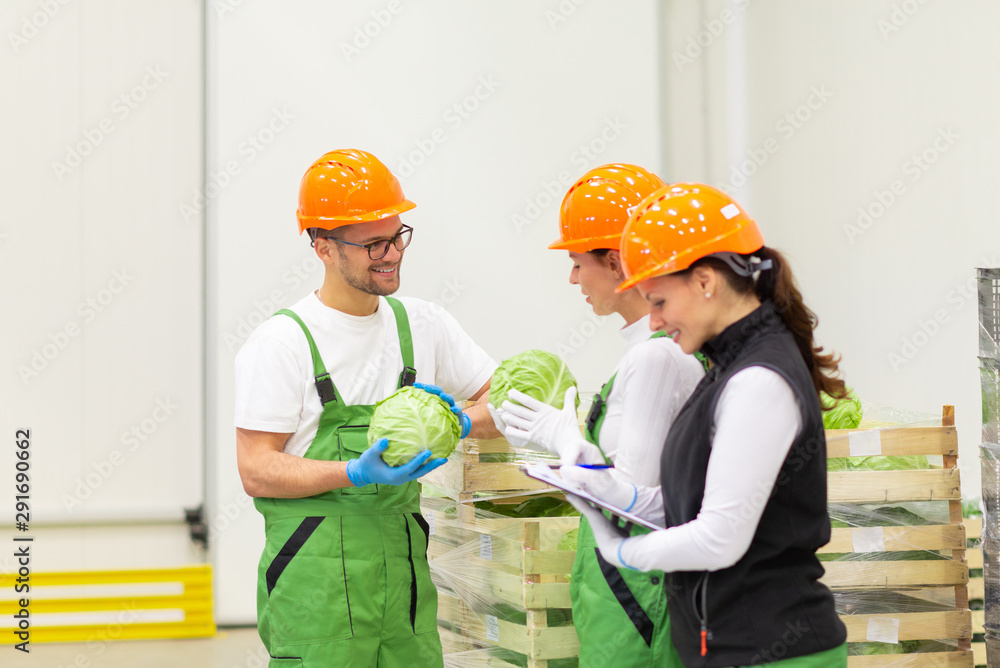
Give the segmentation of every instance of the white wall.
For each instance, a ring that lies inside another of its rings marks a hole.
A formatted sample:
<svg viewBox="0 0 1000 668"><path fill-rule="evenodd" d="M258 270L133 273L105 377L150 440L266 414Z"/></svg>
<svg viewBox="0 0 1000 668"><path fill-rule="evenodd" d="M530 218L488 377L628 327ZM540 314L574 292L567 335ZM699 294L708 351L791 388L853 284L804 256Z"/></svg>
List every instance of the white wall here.
<svg viewBox="0 0 1000 668"><path fill-rule="evenodd" d="M821 318L817 336L823 345L842 354L845 377L864 400L939 417L942 404L956 404L964 496L979 496L980 390L977 359L978 319L974 267L1000 264L1000 233L988 194L996 190L1000 136L995 113L1000 97L996 85L1000 56L993 28L1000 19L1000 6L987 0L941 3L906 1L794 3L760 0L749 3L712 0L697 13L687 1L670 2L665 12L664 85L687 95L674 96L666 115L668 126L683 127L685 118L694 118L696 137L688 138L684 151L668 151L668 176L729 185L761 225L768 243L788 253L807 302ZM725 9L733 19L714 37ZM689 63L673 54L696 55ZM859 207L872 217L860 220Z"/></svg>
<svg viewBox="0 0 1000 668"><path fill-rule="evenodd" d="M239 172L211 203L209 360L215 404L209 446L214 449L214 545L220 622L253 622L254 573L262 541L262 524L243 494L236 473L232 419L232 369L234 354L254 323L321 285L321 268L304 237L298 237L294 214L299 180L311 162L332 148L355 147L372 151L401 176L405 193L419 206L403 220L417 229L404 264L401 293L440 301L497 360L533 346L563 351L584 388L595 389L606 379L622 349L612 321L595 326L577 289L568 284L569 262L565 254L545 249L557 235L558 205L567 187L588 168L611 161L629 161L659 169L656 3L588 2L564 17L557 2L300 2L244 3L229 13L210 15L210 174L232 161ZM265 132L277 109L288 121L275 121L273 140L257 153L243 145L249 135ZM366 45L357 32L368 29L374 35ZM588 158L579 147L593 145Z"/></svg>
<svg viewBox="0 0 1000 668"><path fill-rule="evenodd" d="M200 560L188 541L182 510L202 501L202 249L200 224L184 225L178 215L178 201L200 180L202 104L200 3L192 0L92 0L85 3L9 0L0 5L0 74L4 130L0 135L0 272L4 362L0 396L5 485L2 509L8 527L13 520L13 444L15 429L31 429L31 525L37 548L32 566L36 571L160 566ZM131 519L127 528L96 526L96 521ZM4 551L0 566L10 568L10 554Z"/></svg>

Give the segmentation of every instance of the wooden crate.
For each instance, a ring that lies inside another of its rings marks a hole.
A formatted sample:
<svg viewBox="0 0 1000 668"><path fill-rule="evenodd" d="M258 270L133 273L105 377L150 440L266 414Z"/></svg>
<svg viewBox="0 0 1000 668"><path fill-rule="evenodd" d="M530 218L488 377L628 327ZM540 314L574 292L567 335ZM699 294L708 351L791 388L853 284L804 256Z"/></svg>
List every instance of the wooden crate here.
<svg viewBox="0 0 1000 668"><path fill-rule="evenodd" d="M829 472L828 489L830 504L866 505L924 501L940 501L948 523L915 525L833 529L831 541L818 552L825 554L884 552L883 560L841 560L825 562L826 574L822 581L833 590L848 631L848 643L863 642L895 636L898 641L918 640L938 641L947 646L938 651L888 655L850 656L849 668L884 666L949 666L972 668L972 615L969 610L968 571L965 528L962 517L959 473L957 467L957 438L952 407L946 406L941 427L884 428L873 430L831 430L827 432L827 453L830 458L852 456L864 451L872 456L941 456L943 466L918 470ZM913 561L891 558L898 553L927 550L938 554L941 560ZM865 600L899 605L899 612L864 614Z"/></svg>
<svg viewBox="0 0 1000 668"><path fill-rule="evenodd" d="M502 438L485 440L467 438L462 440L446 464L424 477L422 481L458 501L467 502L476 500L499 499L510 500L552 489L542 482L525 476L518 467L525 462L547 460L557 461L556 457L530 450L515 448ZM503 459L507 461L488 461L492 459Z"/></svg>
<svg viewBox="0 0 1000 668"><path fill-rule="evenodd" d="M854 456L860 449L878 456L938 456L943 464L919 470L829 472L828 489L830 503L862 506L923 501L940 502L946 521L942 524L833 529L831 542L819 551L824 554L850 554L872 549L859 544L877 535L888 560L839 560L825 562L826 574L823 579L839 600L850 643L867 642L873 629L892 628L898 641L927 640L943 642L942 651L850 657L849 668L944 666L970 668L974 665L971 640L974 614L969 611L969 578L957 456L958 446L952 408L946 407L942 426L827 431L827 454L830 458ZM460 555L462 567L477 575L459 586L457 595L439 576L435 579L442 591L439 620L446 629L456 629L472 643L490 643L527 655L530 668L545 667L549 659L575 656L578 647L572 627L548 627L545 608L570 608L568 574L575 554L553 546L577 518L539 518L532 520L484 518L468 505L458 504L452 513L442 512L443 500L426 500L424 511L434 529L429 554L432 559L444 557L463 545L474 547ZM531 491L533 482L521 474L516 463L481 463L479 455L515 452L505 440L467 442L450 473L449 496L464 502L482 495L511 497ZM488 613L466 600L471 589L477 601L487 600L526 611L526 624L506 625L488 618ZM899 603L899 612L868 614L854 603L870 597ZM925 561L892 560L893 553L930 550L945 558ZM489 559L475 549L478 540L490 542Z"/></svg>
<svg viewBox="0 0 1000 668"><path fill-rule="evenodd" d="M557 549L566 532L579 528L579 517L525 518L494 517L467 504L457 504L445 499L423 497L422 512L432 530L428 552L432 567L432 576L439 590L438 620L443 634L449 637L459 634L474 644L503 648L524 655L530 668L546 668L551 660L577 657L579 644L572 624L549 625L551 611L558 608L564 621L569 616L570 600L568 575L572 569L576 551Z"/></svg>
<svg viewBox="0 0 1000 668"><path fill-rule="evenodd" d="M976 546L968 549L967 554L969 569L979 571L975 576L970 573L969 590L969 598L977 609L971 610L972 619L973 635L984 635L985 612L983 608L985 597L984 577L982 572L983 566L983 552L978 542L981 538L983 522L981 518L966 518L965 523L968 540L976 542ZM972 645L976 666L987 666L986 646L984 641L974 641Z"/></svg>

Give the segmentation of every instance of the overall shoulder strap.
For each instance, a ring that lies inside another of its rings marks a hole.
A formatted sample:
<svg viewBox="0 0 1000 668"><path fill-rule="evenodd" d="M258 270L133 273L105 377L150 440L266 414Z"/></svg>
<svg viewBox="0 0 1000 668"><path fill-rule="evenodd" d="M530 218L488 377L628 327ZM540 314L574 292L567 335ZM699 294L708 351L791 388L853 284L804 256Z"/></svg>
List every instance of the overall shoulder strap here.
<svg viewBox="0 0 1000 668"><path fill-rule="evenodd" d="M405 308L398 299L391 297L385 297L394 313L404 368L400 375L398 388L413 385L416 379L416 369L414 368L413 345L408 317Z"/></svg>
<svg viewBox="0 0 1000 668"><path fill-rule="evenodd" d="M299 316L288 308L277 311L274 315L284 315L293 319L301 328L308 342L313 363L316 387L322 404L337 400L338 393L330 376L326 369L314 340L308 328Z"/></svg>

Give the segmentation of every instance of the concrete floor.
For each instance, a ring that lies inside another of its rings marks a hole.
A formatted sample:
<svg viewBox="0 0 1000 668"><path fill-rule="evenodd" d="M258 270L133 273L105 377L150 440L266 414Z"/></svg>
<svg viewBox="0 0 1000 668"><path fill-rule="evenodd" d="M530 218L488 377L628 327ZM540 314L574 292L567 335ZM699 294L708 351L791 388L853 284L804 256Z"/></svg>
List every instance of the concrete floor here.
<svg viewBox="0 0 1000 668"><path fill-rule="evenodd" d="M268 656L254 628L220 629L214 638L173 640L118 641L103 643L62 643L32 644L30 653L26 655L5 646L0 666L18 668L266 668Z"/></svg>

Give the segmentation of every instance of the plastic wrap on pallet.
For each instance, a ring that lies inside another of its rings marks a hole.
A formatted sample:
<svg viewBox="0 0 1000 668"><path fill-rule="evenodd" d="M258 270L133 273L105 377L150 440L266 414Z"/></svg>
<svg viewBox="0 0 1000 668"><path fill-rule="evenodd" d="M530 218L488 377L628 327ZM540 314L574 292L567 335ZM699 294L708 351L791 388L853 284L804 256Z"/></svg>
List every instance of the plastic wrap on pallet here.
<svg viewBox="0 0 1000 668"><path fill-rule="evenodd" d="M519 467L524 464L535 463L558 464L558 457L550 453L523 448L515 448L502 438L485 440L468 439L463 440L449 458L448 463L422 478L421 482L435 494L463 501L477 501L500 500L523 496L550 493L555 491L523 474Z"/></svg>
<svg viewBox="0 0 1000 668"><path fill-rule="evenodd" d="M541 573L550 584L568 582L575 553L579 522L578 513L564 500L551 497L532 499L504 510L491 503L491 509L424 497L424 514L435 517L435 532L431 539L447 548L430 559L431 574L437 584L456 595L471 611L507 621L525 624L526 609L523 588L526 575ZM563 610L552 607L548 626L559 626L562 618L570 624L568 589ZM526 547L525 524L536 521L541 527L534 546ZM442 522L440 518L455 517L451 522ZM535 514L516 517L518 512Z"/></svg>
<svg viewBox="0 0 1000 668"><path fill-rule="evenodd" d="M570 612L569 577L575 555L579 519L564 499L549 497L531 498L516 504L501 505L488 502L459 503L444 497L422 497L422 512L431 527L429 553L432 578L439 591L438 624L443 636L466 639L480 647L461 647L446 660L446 665L528 666L528 656L549 661L548 666L575 666L578 643Z"/></svg>
<svg viewBox="0 0 1000 668"><path fill-rule="evenodd" d="M981 446L980 451L982 478L983 512L982 538L985 618L984 627L986 637L987 647L993 642L1000 641L1000 445L987 443Z"/></svg>
<svg viewBox="0 0 1000 668"><path fill-rule="evenodd" d="M958 610L957 587L963 587L968 579L963 528L953 522L953 504L960 499L912 500L922 496L921 483L909 488L906 475L891 479L893 493L906 501L872 503L830 501L828 505L832 528L832 540L817 554L826 570L823 580L833 591L838 613L848 627L848 648L850 656L910 654L953 654L961 649L961 642L968 637L966 614ZM901 439L909 436L915 427L941 427L941 420L865 403L865 420L858 430L827 433L827 450L850 455L828 459L832 499L839 474L862 472L904 472L939 471L945 467L942 455L894 455ZM860 484L849 489L860 499L878 501L864 486L880 482L863 478L850 478Z"/></svg>
<svg viewBox="0 0 1000 668"><path fill-rule="evenodd" d="M444 655L444 668L524 668L528 665L523 656L511 651L496 647L491 647L447 654ZM579 664L577 659L572 658L564 659L549 659L547 663L548 668L577 668Z"/></svg>

